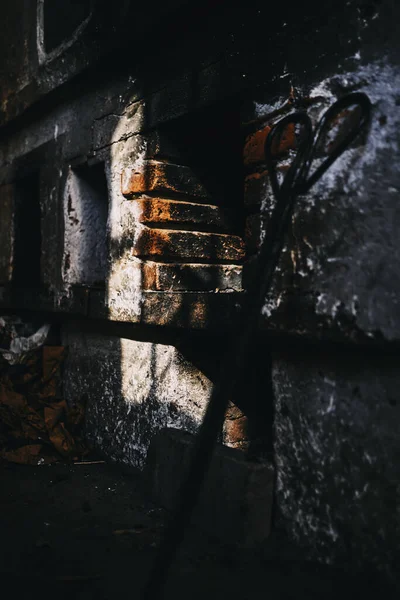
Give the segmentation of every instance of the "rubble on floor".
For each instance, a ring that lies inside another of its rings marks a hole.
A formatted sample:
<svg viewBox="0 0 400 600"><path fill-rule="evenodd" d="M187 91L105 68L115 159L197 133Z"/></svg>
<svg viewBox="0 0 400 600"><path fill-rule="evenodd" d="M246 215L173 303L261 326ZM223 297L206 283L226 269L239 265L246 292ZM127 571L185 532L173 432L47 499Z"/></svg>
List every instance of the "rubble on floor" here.
<svg viewBox="0 0 400 600"><path fill-rule="evenodd" d="M44 325L34 332L32 326L12 317L0 317L0 457L13 463L36 465L53 463L62 460L80 460L89 452L82 436L84 409L82 402L77 402L73 405L67 405L61 394L61 372L67 349L63 346L45 345L50 326Z"/></svg>

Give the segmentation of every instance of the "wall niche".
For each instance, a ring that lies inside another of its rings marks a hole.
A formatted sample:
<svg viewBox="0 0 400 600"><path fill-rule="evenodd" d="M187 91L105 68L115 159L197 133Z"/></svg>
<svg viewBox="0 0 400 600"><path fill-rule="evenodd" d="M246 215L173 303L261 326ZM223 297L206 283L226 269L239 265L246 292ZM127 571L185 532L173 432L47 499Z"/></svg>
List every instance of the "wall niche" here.
<svg viewBox="0 0 400 600"><path fill-rule="evenodd" d="M108 195L107 182L103 162L92 166L84 165L71 170L67 181L64 199L64 223L65 229L63 263L63 279L65 283L76 285L104 285L107 273L108 252L107 235L108 203Z"/></svg>

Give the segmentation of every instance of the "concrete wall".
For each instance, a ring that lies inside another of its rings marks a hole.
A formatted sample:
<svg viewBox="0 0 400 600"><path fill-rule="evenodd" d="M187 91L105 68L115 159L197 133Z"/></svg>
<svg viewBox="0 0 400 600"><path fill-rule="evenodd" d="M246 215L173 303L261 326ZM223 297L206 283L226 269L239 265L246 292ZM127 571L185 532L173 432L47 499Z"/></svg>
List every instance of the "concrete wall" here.
<svg viewBox="0 0 400 600"><path fill-rule="evenodd" d="M276 356L273 365L273 375L275 395L275 451L277 471L276 497L282 525L310 558L334 564L363 566L367 564L395 575L399 558L398 540L399 532L398 498L399 494L398 396L399 376L397 359L393 357L365 356L348 350L339 355L325 352L289 353Z"/></svg>
<svg viewBox="0 0 400 600"><path fill-rule="evenodd" d="M272 287L262 308L262 325L273 339L272 377L274 396L274 456L276 463L276 522L309 558L346 567L367 565L395 576L399 559L399 469L398 465L399 387L398 361L400 316L399 241L400 228L399 189L399 45L391 23L399 11L392 2L358 5L355 13L320 20L310 35L314 48L313 56L294 57L294 49L300 38L294 28L288 35L287 59L267 94L260 95L245 114L251 130L246 139L244 157L246 166L245 193L248 247L255 253L263 237L275 203L268 181L262 146L270 127L293 107L273 114L287 103L289 96L301 103L315 126L325 110L337 99L352 91L366 92L372 104L372 118L368 132L354 142L306 195L298 197ZM278 163L278 170L288 161L287 154Z"/></svg>
<svg viewBox="0 0 400 600"><path fill-rule="evenodd" d="M82 332L73 328L64 332L64 342L69 349L65 375L65 393L70 402L83 397L88 404L86 426L88 440L93 446L102 450L110 459L142 468L146 457L146 451L153 436L160 429L167 427L178 427L190 432L195 432L203 414L206 399L210 391L210 380L182 356L176 348L170 345Z"/></svg>

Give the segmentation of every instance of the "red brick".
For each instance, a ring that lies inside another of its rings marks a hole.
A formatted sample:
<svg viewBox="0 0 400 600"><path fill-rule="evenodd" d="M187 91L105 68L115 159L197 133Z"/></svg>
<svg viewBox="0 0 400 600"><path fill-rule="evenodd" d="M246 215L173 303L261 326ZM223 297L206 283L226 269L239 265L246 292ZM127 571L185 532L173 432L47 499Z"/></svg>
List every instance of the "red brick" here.
<svg viewBox="0 0 400 600"><path fill-rule="evenodd" d="M175 263L169 263L143 262L141 266L142 272L142 286L144 290L165 291L240 291L242 290L242 267L238 265L177 264Z"/></svg>
<svg viewBox="0 0 400 600"><path fill-rule="evenodd" d="M225 221L223 213L219 207L213 205L171 200L156 198L140 198L135 201L139 209L138 222L148 225L160 225L167 224L171 226L178 225L182 230L194 229L198 231L216 230L225 231L229 228Z"/></svg>
<svg viewBox="0 0 400 600"><path fill-rule="evenodd" d="M196 260L218 263L222 262L229 263L240 263L245 257L244 242L240 237L226 234L208 233L160 229L154 229L142 226L137 237L132 253L137 257L163 259L172 259L185 261Z"/></svg>
<svg viewBox="0 0 400 600"><path fill-rule="evenodd" d="M243 156L244 164L248 165L256 163L264 162L265 158L264 151L265 141L268 135L271 130L271 127L267 126L262 129L250 135L246 138L245 145L243 151Z"/></svg>
<svg viewBox="0 0 400 600"><path fill-rule="evenodd" d="M185 195L194 197L200 201L209 200L210 196L205 188L189 167L179 165L148 160L140 170L128 168L123 171L121 178L121 191L123 195L129 198L142 194L151 193L174 194Z"/></svg>
<svg viewBox="0 0 400 600"><path fill-rule="evenodd" d="M248 136L246 139L243 151L243 159L245 165L251 165L265 162L265 154L264 150L266 138L271 130L271 126L267 126L262 129ZM295 148L295 129L294 124L289 124L281 138L279 145L276 142L272 147L272 156L277 157L282 156L290 150Z"/></svg>
<svg viewBox="0 0 400 600"><path fill-rule="evenodd" d="M286 128L280 140L278 146L278 143L273 144L271 150L272 156L277 157L281 156L287 153L288 151L296 148L295 127L294 123L290 123Z"/></svg>
<svg viewBox="0 0 400 600"><path fill-rule="evenodd" d="M243 447L248 444L249 440L248 435L248 420L244 415L239 418L234 419L226 420L224 424L224 443L228 444L234 447Z"/></svg>

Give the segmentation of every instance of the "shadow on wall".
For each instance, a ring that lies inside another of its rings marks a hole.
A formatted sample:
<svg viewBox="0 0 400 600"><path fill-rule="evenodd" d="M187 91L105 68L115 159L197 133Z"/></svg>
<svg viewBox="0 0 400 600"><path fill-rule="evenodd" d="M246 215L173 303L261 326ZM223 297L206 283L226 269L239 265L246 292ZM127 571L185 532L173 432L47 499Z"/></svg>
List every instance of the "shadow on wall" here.
<svg viewBox="0 0 400 600"><path fill-rule="evenodd" d="M241 270L245 254L243 245L242 144L238 106L215 105L207 109L190 112L197 101L195 91L187 106L188 115L158 125L151 101L155 96L149 92L144 101L128 102L106 141L102 130L102 148L92 162L71 171L68 181L64 211L66 238L64 253L64 280L71 285L85 284L103 294L109 322L69 331L69 371L77 374L76 381L69 381L69 396L85 394L89 399L87 432L89 439L106 454L119 461L142 466L151 437L162 427L177 427L194 433L199 425L223 354L231 343L241 290ZM237 408L231 406L221 440L238 447L247 448L251 437L251 450L265 451L270 438L271 423L270 406L265 391L265 409L257 410L260 379L264 381L269 370L261 366L257 350L249 359L246 381L238 390ZM91 225L82 230L82 221ZM104 251L108 244L108 261Z"/></svg>

